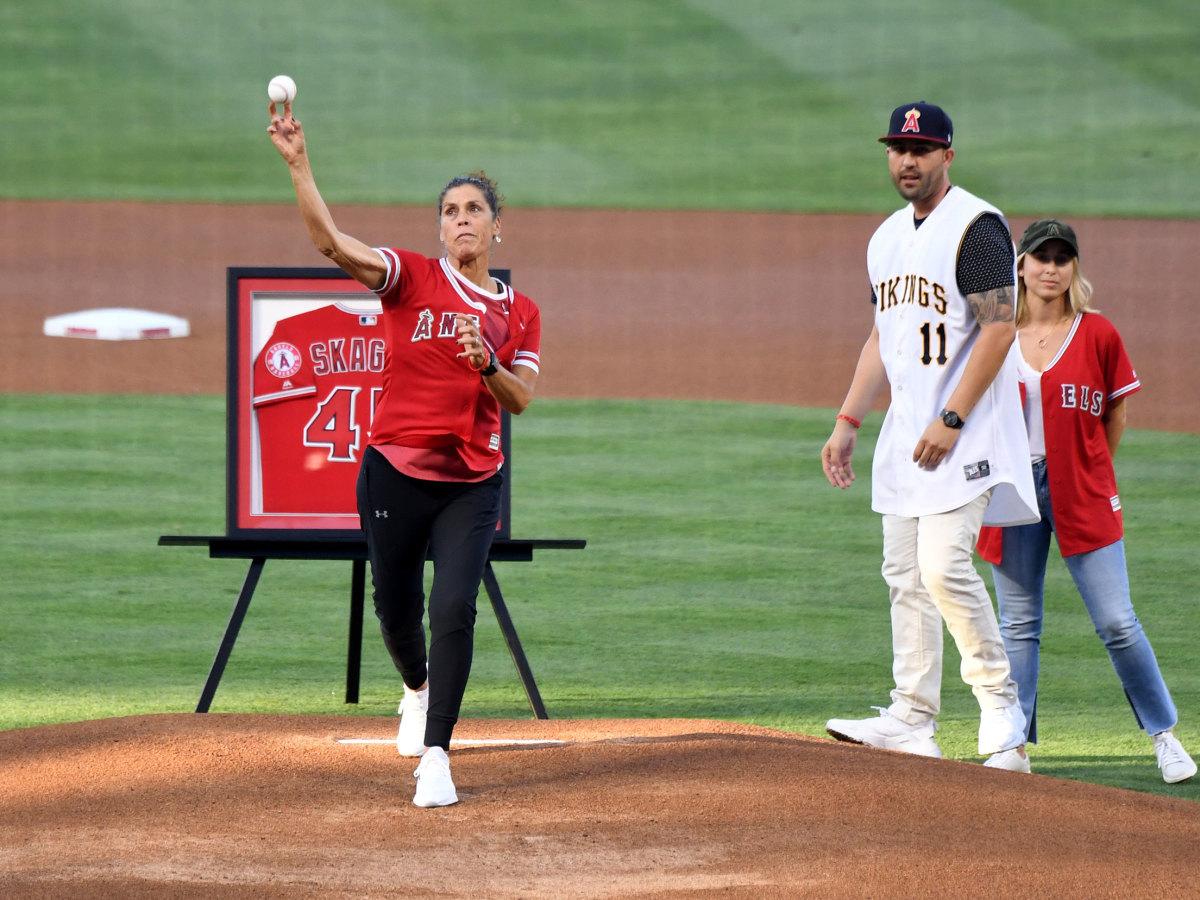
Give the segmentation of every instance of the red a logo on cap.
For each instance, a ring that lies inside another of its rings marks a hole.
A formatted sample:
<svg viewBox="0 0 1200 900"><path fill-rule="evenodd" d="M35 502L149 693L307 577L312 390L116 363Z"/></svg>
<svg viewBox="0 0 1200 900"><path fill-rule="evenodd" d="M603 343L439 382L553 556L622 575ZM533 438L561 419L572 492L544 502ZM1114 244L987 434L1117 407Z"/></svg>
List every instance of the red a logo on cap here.
<svg viewBox="0 0 1200 900"><path fill-rule="evenodd" d="M921 114L918 109L914 108L905 113L905 122L900 133L907 133L909 132L920 133L919 123L918 121Z"/></svg>

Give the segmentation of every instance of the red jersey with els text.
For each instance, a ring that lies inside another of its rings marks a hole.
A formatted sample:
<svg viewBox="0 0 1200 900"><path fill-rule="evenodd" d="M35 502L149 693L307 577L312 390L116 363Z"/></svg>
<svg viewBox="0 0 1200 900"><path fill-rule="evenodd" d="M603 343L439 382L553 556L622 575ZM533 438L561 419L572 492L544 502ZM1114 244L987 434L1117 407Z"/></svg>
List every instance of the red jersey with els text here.
<svg viewBox="0 0 1200 900"><path fill-rule="evenodd" d="M1021 377L1039 377L1042 405L1041 414L1045 437L1046 468L1056 539L1063 557L1107 547L1123 537L1122 513L1112 457L1108 447L1104 416L1110 403L1139 391L1141 386L1116 327L1098 312L1078 313L1063 346L1043 372L1027 371ZM978 545L980 555L987 560L1000 563L1000 534L985 528Z"/></svg>
<svg viewBox="0 0 1200 900"><path fill-rule="evenodd" d="M481 289L460 275L447 259L433 259L400 249L376 248L387 264L386 279L377 292L383 307L383 317L389 350L369 443L379 448L398 470L413 477L435 480L474 481L492 476L504 462L501 450L501 408L467 358L457 356L464 349L457 343L456 314L471 316L478 324L485 344L505 369L524 364L538 372L541 334L540 311L530 298L495 280L495 292Z"/></svg>
<svg viewBox="0 0 1200 900"><path fill-rule="evenodd" d="M254 511L264 514L356 515L355 485L362 453L367 443L373 410L380 394L385 363L385 331L381 317L333 304L279 320L254 362L252 387L257 439L254 463L259 469L260 495L253 498Z"/></svg>

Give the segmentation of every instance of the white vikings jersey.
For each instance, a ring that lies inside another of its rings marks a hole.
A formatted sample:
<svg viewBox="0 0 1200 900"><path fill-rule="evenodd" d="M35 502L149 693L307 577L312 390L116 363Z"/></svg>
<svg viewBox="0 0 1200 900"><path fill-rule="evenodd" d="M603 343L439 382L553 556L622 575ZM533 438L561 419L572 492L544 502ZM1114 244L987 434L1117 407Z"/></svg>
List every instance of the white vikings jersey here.
<svg viewBox="0 0 1200 900"><path fill-rule="evenodd" d="M981 328L957 284L957 255L965 232L979 215L1000 211L960 188L954 186L917 229L911 204L886 219L870 240L867 256L868 270L876 298L875 322L881 355L891 388L891 400L873 458L872 507L881 514L915 517L951 511L995 487L985 518L986 524L1011 525L1039 521L1016 371L1016 341L995 380L968 416L953 451L934 469L921 469L911 457L924 431L946 405L963 372Z"/></svg>

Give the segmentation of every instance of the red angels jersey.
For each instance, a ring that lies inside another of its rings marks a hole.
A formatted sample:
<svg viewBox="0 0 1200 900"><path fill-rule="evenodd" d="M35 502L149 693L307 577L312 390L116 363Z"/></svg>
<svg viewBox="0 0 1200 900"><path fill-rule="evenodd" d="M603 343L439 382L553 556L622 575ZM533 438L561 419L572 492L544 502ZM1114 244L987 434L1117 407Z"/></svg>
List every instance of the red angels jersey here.
<svg viewBox="0 0 1200 900"><path fill-rule="evenodd" d="M501 408L466 358L459 358L455 318L460 313L478 321L485 344L506 368L523 365L540 370L540 312L531 299L501 283L499 292L486 292L460 275L447 260L427 258L411 251L376 247L388 267L383 285L376 291L382 303L389 351L369 443L378 447L399 470L414 477L438 480L480 480L494 474L503 463L501 448Z"/></svg>
<svg viewBox="0 0 1200 900"><path fill-rule="evenodd" d="M1142 387L1116 328L1104 316L1091 311L1077 314L1063 346L1040 376L1025 366L1024 378L1039 377L1042 400L1041 415L1045 433L1047 474L1056 539L1063 557L1074 555L1110 545L1123 537L1123 521L1112 457L1110 453L1103 418L1110 402L1137 392ZM985 560L1000 563L999 532L981 536L979 551Z"/></svg>
<svg viewBox="0 0 1200 900"><path fill-rule="evenodd" d="M256 435L253 465L258 468L258 490L252 500L253 511L263 514L356 515L355 483L374 408L380 393L385 360L384 328L380 317L333 304L279 320L254 362L252 380Z"/></svg>

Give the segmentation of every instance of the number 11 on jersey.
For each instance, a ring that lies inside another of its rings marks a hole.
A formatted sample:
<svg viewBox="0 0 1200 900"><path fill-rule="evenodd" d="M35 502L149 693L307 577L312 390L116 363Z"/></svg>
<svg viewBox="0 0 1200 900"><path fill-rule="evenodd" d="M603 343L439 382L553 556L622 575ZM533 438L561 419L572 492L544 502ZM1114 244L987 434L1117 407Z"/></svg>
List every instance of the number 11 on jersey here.
<svg viewBox="0 0 1200 900"><path fill-rule="evenodd" d="M923 353L921 359L923 364L928 365L935 360L931 353L932 334L931 323L925 322L920 329L923 339ZM937 365L945 365L947 361L946 350L946 332L944 323L939 323L935 329L938 342L938 354L936 359Z"/></svg>

